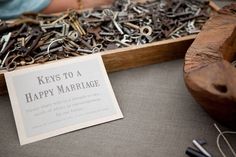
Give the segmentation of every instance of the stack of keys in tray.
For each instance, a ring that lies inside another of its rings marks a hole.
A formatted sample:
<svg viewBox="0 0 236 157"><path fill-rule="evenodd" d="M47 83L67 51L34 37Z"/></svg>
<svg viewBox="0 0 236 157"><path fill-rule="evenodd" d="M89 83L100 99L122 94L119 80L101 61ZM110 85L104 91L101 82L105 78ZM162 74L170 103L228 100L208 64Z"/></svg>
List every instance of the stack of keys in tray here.
<svg viewBox="0 0 236 157"><path fill-rule="evenodd" d="M69 10L63 13L55 15L36 14L32 13L24 14L20 18L13 21L0 21L0 69L5 69L9 71L13 70L18 66L22 66L37 63L43 63L49 61L75 56L91 54L123 47L128 47L134 45L139 45L167 39L174 39L193 34L199 33L203 25L209 17L211 9L208 1L202 0L190 0L186 1L182 0L154 0L141 3L128 0L116 0L110 8L93 8L95 9L80 12L73 10Z"/></svg>

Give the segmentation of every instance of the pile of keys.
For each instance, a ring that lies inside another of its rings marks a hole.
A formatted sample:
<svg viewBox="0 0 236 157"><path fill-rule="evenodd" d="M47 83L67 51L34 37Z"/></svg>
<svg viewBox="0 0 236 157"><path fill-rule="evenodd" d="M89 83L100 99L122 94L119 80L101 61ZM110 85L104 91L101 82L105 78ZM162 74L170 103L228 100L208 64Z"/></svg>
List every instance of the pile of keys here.
<svg viewBox="0 0 236 157"><path fill-rule="evenodd" d="M199 33L201 28L208 18L211 10L209 6L208 1L202 0L153 0L142 3L128 0L116 0L110 8L94 8L93 10L81 11L69 10L61 14L51 15L31 13L25 14L20 18L13 21L0 21L0 70L4 69L10 71L16 69L16 67L37 63L42 63L53 60L76 56L91 54L123 47L128 47L134 45L139 45L167 39L174 39L193 34Z"/></svg>

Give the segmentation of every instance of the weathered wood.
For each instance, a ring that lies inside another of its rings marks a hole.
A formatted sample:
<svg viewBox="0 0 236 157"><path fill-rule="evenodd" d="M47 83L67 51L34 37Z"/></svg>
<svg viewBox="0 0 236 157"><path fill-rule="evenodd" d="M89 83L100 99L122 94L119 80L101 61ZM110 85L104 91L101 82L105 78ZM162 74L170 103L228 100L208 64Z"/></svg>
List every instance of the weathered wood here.
<svg viewBox="0 0 236 157"><path fill-rule="evenodd" d="M214 118L223 124L232 128L236 129L236 68L230 63L235 59L236 53L236 14L231 14L225 10L223 11L221 10L218 15L213 16L206 24L203 29L187 52L185 57L184 74L185 82L189 90L198 103ZM236 5L231 5L231 8L236 9Z"/></svg>

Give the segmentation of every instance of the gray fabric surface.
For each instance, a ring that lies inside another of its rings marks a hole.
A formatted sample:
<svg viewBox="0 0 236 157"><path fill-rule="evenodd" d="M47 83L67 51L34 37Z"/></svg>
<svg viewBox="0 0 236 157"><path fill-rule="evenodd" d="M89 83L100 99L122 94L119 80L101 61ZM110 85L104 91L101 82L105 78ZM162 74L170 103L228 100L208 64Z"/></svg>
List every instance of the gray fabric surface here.
<svg viewBox="0 0 236 157"><path fill-rule="evenodd" d="M18 139L15 125L10 103L8 96L0 96L0 157L93 157L179 157L183 157L185 149L189 146L192 146L191 141L195 138L205 138L208 142L206 148L216 156L219 156L215 141L216 141L217 132L213 126L214 121L202 110L200 106L196 104L186 89L183 80L182 66L183 60L169 62L115 73L109 75L112 85L122 111L125 117L124 119L65 134L24 146L20 146ZM231 138L234 147L236 143L236 138Z"/></svg>

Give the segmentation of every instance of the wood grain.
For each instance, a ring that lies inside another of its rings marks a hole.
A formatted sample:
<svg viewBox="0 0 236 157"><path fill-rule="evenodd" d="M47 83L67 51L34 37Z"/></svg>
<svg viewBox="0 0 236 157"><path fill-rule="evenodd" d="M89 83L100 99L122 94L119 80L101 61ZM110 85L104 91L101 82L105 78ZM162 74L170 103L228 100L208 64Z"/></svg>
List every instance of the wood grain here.
<svg viewBox="0 0 236 157"><path fill-rule="evenodd" d="M228 14L224 11L221 10L219 14L212 17L206 24L201 32L196 39L187 52L185 57L184 74L185 82L189 90L198 103L214 118L223 124L232 128L236 130L236 68L230 63L235 59L236 53L236 14ZM236 9L236 6L232 9Z"/></svg>

